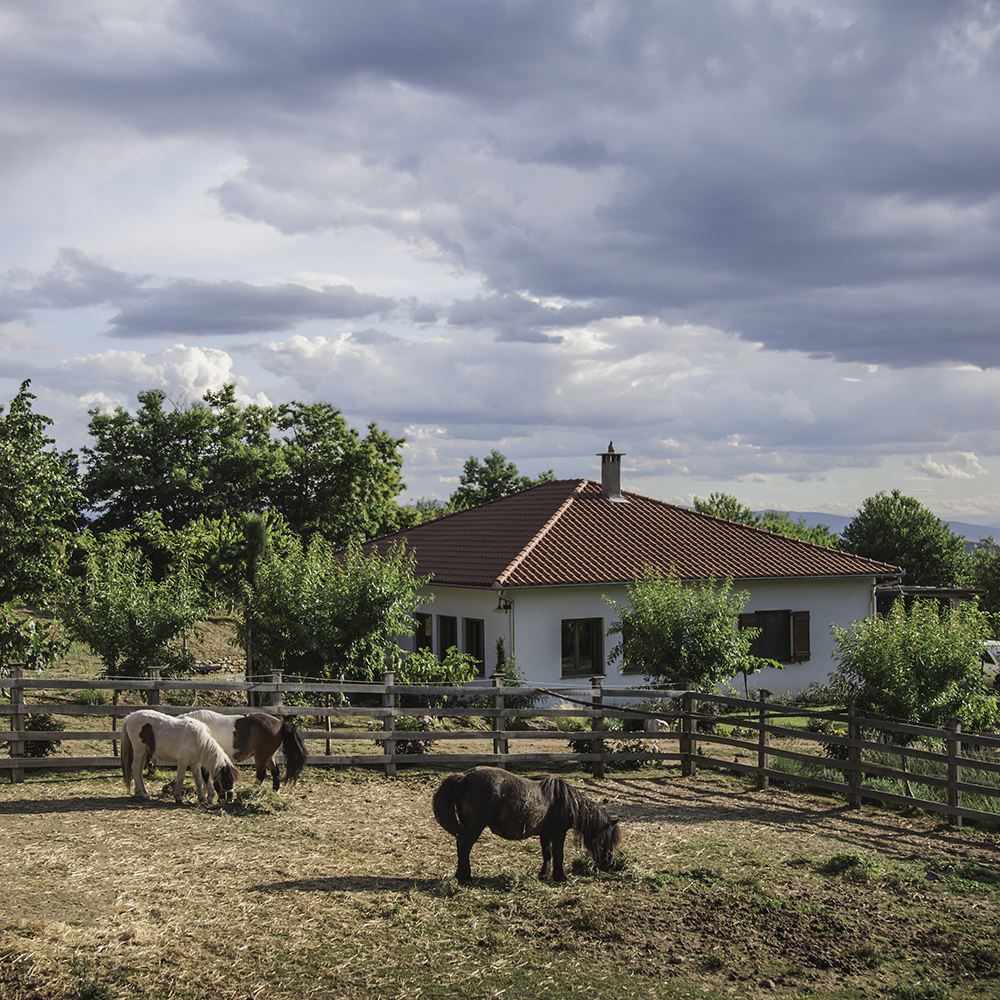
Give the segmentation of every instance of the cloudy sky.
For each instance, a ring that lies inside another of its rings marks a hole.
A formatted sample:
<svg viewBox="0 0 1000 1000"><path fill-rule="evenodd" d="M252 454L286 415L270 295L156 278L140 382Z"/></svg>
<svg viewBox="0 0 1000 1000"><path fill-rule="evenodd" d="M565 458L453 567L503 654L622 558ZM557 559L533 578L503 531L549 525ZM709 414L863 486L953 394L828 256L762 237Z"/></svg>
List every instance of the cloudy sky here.
<svg viewBox="0 0 1000 1000"><path fill-rule="evenodd" d="M1000 525L1000 4L983 0L54 0L0 0L0 400L6 406L26 377L60 449L87 444L88 409L135 406L138 391L159 387L179 406L230 380L245 402L330 401L359 429L371 422L408 439L404 470L410 496L448 496L467 457L500 449L525 472L594 477L609 438L625 454L623 486L679 503L721 489L754 506L851 514L866 496L898 487L944 517Z"/></svg>

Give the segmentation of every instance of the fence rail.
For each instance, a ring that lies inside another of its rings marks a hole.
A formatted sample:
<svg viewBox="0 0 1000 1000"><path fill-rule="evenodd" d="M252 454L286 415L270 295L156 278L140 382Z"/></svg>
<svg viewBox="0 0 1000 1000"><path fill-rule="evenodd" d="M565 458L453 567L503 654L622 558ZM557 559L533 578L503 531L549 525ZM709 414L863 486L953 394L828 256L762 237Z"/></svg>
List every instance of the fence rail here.
<svg viewBox="0 0 1000 1000"><path fill-rule="evenodd" d="M12 782L21 782L31 768L120 768L118 721L140 706L118 702L122 692L141 692L144 704L169 714L182 714L193 707L168 703L172 692L242 693L254 710L306 720L299 730L307 745L325 744L325 752L309 752L307 765L377 767L391 777L402 764L471 766L486 763L502 766L569 763L589 765L594 776L603 777L606 767L675 761L687 777L704 767L755 776L758 788L767 788L771 781L788 781L844 796L855 809L866 800L913 805L947 815L958 826L966 819L1000 822L1000 736L964 732L957 718L941 730L863 717L851 707L821 712L768 702L763 694L756 700L693 692L679 685L674 689L606 686L599 677L587 684L546 688L504 686L502 679L463 687L397 685L389 672L381 683L285 681L279 672L256 682L162 679L155 667L144 680L55 679L27 675L15 664L3 682L10 690L9 704L0 704L0 716L7 716L9 757L0 759ZM24 746L49 741L111 742L107 756L31 756ZM98 730L32 730L30 717L108 718L110 725ZM92 704L30 699L64 691L112 691L113 704ZM589 731L520 729L525 718L559 721L568 717L589 720ZM469 722L458 729L399 728L416 716ZM426 752L418 743L429 740L438 745L482 745L482 749ZM576 752L539 751L539 744L570 740ZM335 719L368 720L366 728L334 728ZM792 718L811 718L813 729L795 728L783 723ZM780 760L806 765L792 773L779 767ZM902 782L907 794L883 787L885 782ZM224 713L243 714L248 707L215 707ZM527 701L546 699L545 707L515 707ZM354 752L360 742L373 743L375 752ZM978 796L981 808L968 808L964 796ZM915 784L927 790L924 795L912 794ZM719 755L734 750L732 761ZM795 749L780 743L795 739Z"/></svg>

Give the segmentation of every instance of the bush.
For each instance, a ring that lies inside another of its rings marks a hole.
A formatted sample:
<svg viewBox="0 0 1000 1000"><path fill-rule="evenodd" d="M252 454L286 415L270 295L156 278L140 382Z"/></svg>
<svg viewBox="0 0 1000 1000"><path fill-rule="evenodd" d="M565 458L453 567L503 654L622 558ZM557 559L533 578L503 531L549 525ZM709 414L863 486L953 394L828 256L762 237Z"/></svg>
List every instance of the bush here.
<svg viewBox="0 0 1000 1000"><path fill-rule="evenodd" d="M435 742L428 738L417 738L413 739L395 739L395 752L399 754L418 755L429 753ZM397 716L395 728L400 731L419 732L431 732L435 726L430 716L417 717L405 716ZM370 723L372 730L381 730L381 724L374 720ZM377 746L384 747L385 738L374 740Z"/></svg>
<svg viewBox="0 0 1000 1000"><path fill-rule="evenodd" d="M39 732L53 732L62 731L63 727L52 715L28 715L25 725L26 731ZM46 757L53 753L55 749L61 745L61 740L48 740L44 741L24 741L24 756L34 758Z"/></svg>
<svg viewBox="0 0 1000 1000"><path fill-rule="evenodd" d="M990 731L997 719L997 698L986 689L981 659L982 641L993 635L992 618L980 610L974 601L962 603L958 608L939 607L935 601L916 600L909 609L898 599L889 614L853 623L849 629L832 626L840 666L832 681L842 703L855 702L862 712L878 718L943 727L949 717L961 717L968 731Z"/></svg>

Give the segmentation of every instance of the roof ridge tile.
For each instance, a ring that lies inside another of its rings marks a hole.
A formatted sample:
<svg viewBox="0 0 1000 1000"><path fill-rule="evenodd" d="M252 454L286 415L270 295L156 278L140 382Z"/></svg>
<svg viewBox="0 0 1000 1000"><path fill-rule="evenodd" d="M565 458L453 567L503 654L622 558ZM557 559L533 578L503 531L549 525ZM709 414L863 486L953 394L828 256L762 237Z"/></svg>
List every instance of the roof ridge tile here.
<svg viewBox="0 0 1000 1000"><path fill-rule="evenodd" d="M496 580L500 583L504 584L521 563L529 556L532 551L558 521L574 500L587 486L588 480L582 479L560 506L508 565Z"/></svg>

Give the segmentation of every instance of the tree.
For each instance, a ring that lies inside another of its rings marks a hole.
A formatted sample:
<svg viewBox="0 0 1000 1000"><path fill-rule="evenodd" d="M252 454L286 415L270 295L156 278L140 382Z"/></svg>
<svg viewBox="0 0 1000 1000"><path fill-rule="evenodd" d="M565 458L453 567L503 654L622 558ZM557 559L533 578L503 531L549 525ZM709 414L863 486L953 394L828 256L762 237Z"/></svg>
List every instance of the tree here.
<svg viewBox="0 0 1000 1000"><path fill-rule="evenodd" d="M916 499L902 495L898 489L889 494L880 492L864 501L857 514L842 532L842 544L844 549L867 558L900 566L906 570L906 585L946 587L956 586L963 576L966 560L964 539L952 533L946 525Z"/></svg>
<svg viewBox="0 0 1000 1000"><path fill-rule="evenodd" d="M87 551L86 574L83 578L63 577L60 594L61 616L71 637L87 644L101 660L108 678L143 676L149 666L162 665L186 666L185 660L169 648L173 641L200 620L204 612L197 580L184 568L160 582L154 581L151 566L128 532L116 531L99 536L86 532L83 540Z"/></svg>
<svg viewBox="0 0 1000 1000"><path fill-rule="evenodd" d="M520 474L515 464L494 448L484 462L472 456L465 462L459 486L450 497L449 508L455 511L466 509L555 479L553 469L543 472L533 479Z"/></svg>
<svg viewBox="0 0 1000 1000"><path fill-rule="evenodd" d="M255 658L266 667L314 677L340 677L363 681L373 680L387 668L397 668L401 657L397 637L412 634L415 625L414 610L427 599L418 593L428 580L414 576L415 556L398 545L382 555L353 546L338 552L319 534L308 543L295 546L283 557L270 550L261 561L254 590L248 593L244 622L253 622ZM245 642L244 625L237 628L238 637Z"/></svg>
<svg viewBox="0 0 1000 1000"><path fill-rule="evenodd" d="M403 438L394 438L371 423L364 438L348 426L339 410L325 403L306 405L294 402L277 408L276 428L284 433L281 443L285 472L274 486L274 505L293 529L304 537L318 533L338 547L367 540L395 529L397 512L395 500L404 487L401 475Z"/></svg>
<svg viewBox="0 0 1000 1000"><path fill-rule="evenodd" d="M1000 546L990 536L979 539L970 552L966 564L966 577L964 584L972 588L984 591L980 601L981 608L994 616L994 622L1000 625Z"/></svg>
<svg viewBox="0 0 1000 1000"><path fill-rule="evenodd" d="M235 401L235 386L228 385L218 392L206 392L203 403L165 410L166 394L157 388L138 393L140 407L135 418L119 406L109 415L92 409L89 431L94 444L83 449L87 467L82 484L90 506L97 514L92 528L102 531L134 528L145 514L159 513L168 529L181 528L197 517L219 518L228 512L260 510L270 505L273 480L283 472L279 445L270 438L273 410L252 405L241 409Z"/></svg>
<svg viewBox="0 0 1000 1000"><path fill-rule="evenodd" d="M664 577L649 566L641 577L627 587L628 606L606 599L618 617L607 633L622 637L610 655L640 669L648 681L688 679L699 689L710 689L733 678L738 673L751 674L769 662L751 657L750 648L757 629L739 629L738 620L748 598L747 592L732 593L732 579L721 581L705 580L686 585L674 574Z"/></svg>
<svg viewBox="0 0 1000 1000"><path fill-rule="evenodd" d="M30 669L40 669L50 665L69 648L69 642L57 621L41 621L15 613L14 609L6 605L0 605L0 675L6 676L9 665L15 663L23 663Z"/></svg>
<svg viewBox="0 0 1000 1000"><path fill-rule="evenodd" d="M713 492L706 501L695 496L693 506L697 511L802 540L811 543L833 548L840 547L840 539L828 526L821 524L810 527L802 516L795 521L784 511L768 510L758 514L729 494Z"/></svg>
<svg viewBox="0 0 1000 1000"><path fill-rule="evenodd" d="M761 520L759 515L732 495L718 492L712 492L707 500L694 496L693 505L696 511L755 527L759 526Z"/></svg>
<svg viewBox="0 0 1000 1000"><path fill-rule="evenodd" d="M840 548L841 544L840 537L825 524L809 525L802 516L793 521L787 512L768 510L761 515L759 527L763 529L794 538L813 544L820 545L830 548Z"/></svg>
<svg viewBox="0 0 1000 1000"><path fill-rule="evenodd" d="M395 529L403 516L394 501L403 488L401 476L403 439L394 438L370 424L365 438L348 426L339 410L325 403L307 405L294 402L277 407L238 406L231 383L190 406L165 409L166 395L160 389L139 392L140 409L134 417L119 406L111 415L91 410L90 432L94 445L83 450L88 466L82 483L91 508L97 512L94 530L134 529L143 517L158 512L166 528L175 531L198 519L218 521L227 516L273 511L285 519L293 530L305 536L318 532L339 547Z"/></svg>
<svg viewBox="0 0 1000 1000"><path fill-rule="evenodd" d="M5 416L0 416L0 601L37 600L52 590L63 565L66 549L74 533L75 521L83 501L76 479L75 458L70 452L60 454L48 447L54 443L44 432L53 421L32 411L32 401L37 397L28 391L30 380L22 383Z"/></svg>
<svg viewBox="0 0 1000 1000"><path fill-rule="evenodd" d="M840 664L833 678L834 688L845 702L855 702L861 711L875 717L942 728L950 717L959 717L970 731L989 731L997 722L997 698L987 690L981 657L982 640L992 637L991 617L972 600L952 609L930 600L915 600L908 609L904 601L896 600L887 616L880 615L854 623L848 628L831 626L838 647L834 655Z"/></svg>

